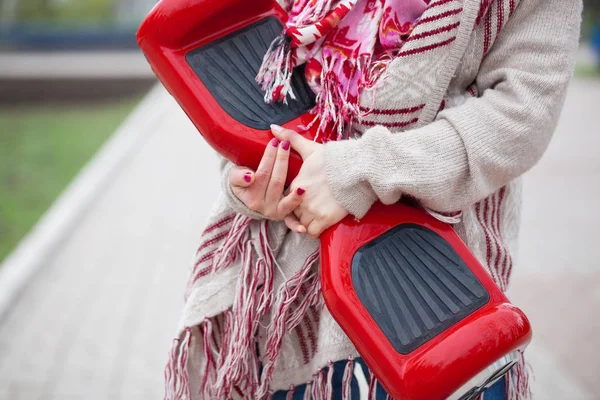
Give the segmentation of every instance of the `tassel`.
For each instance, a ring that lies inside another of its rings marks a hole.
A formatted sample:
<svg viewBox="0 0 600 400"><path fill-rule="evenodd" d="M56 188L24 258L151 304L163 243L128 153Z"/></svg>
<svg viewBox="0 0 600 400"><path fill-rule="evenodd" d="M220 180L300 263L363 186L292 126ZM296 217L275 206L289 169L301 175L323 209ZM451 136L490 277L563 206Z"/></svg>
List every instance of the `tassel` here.
<svg viewBox="0 0 600 400"><path fill-rule="evenodd" d="M214 343L211 339L212 335L212 325L210 320L206 318L203 324L203 349L206 362L201 384L201 392L204 398L209 398L211 394L209 391L214 385L215 367L215 361L213 357L213 352L211 346L211 342Z"/></svg>
<svg viewBox="0 0 600 400"><path fill-rule="evenodd" d="M312 392L312 396L313 400L323 400L324 398L324 379L323 372L324 371L320 370L313 379Z"/></svg>
<svg viewBox="0 0 600 400"><path fill-rule="evenodd" d="M293 400L295 390L295 386L293 385L291 385L289 390L286 396L286 400Z"/></svg>
<svg viewBox="0 0 600 400"><path fill-rule="evenodd" d="M327 376L325 384L325 399L330 400L332 399L333 389L333 380L334 366L332 361L329 361L328 365Z"/></svg>
<svg viewBox="0 0 600 400"><path fill-rule="evenodd" d="M232 308L229 326L219 363L216 384L217 389L216 398L228 398L236 384L248 393L252 398L259 387L259 377L260 363L256 353L257 339L256 335L260 322L271 308L273 294L274 272L274 257L268 245L268 222L264 220L259 227L258 248L251 239L247 241L242 256L242 266L236 289L236 295ZM258 260L254 261L254 253L258 254ZM265 387L264 396L268 392Z"/></svg>
<svg viewBox="0 0 600 400"><path fill-rule="evenodd" d="M375 62L371 62L371 55L364 55L355 60L342 59L340 55L327 50L323 55L320 79L320 88L316 95L316 105L313 112L320 117L317 137L330 130L333 136L323 137L321 141L338 140L347 138L353 121L361 119L363 114L360 108L357 96L364 88L372 88L383 73L392 58L385 58ZM346 86L340 85L336 77L348 73ZM350 85L355 85L358 93L350 93Z"/></svg>
<svg viewBox="0 0 600 400"><path fill-rule="evenodd" d="M377 384L377 380L374 374L369 369L369 378L370 376L369 386L368 399L371 400L375 400L376 398Z"/></svg>
<svg viewBox="0 0 600 400"><path fill-rule="evenodd" d="M259 284L258 279L262 272L264 263L258 261L254 272L255 266L252 262L252 244L248 241L243 256L243 262L241 274L236 291L237 295L233 305L233 322L231 326L231 337L222 359L218 369L217 385L218 389L218 397L228 397L235 383L239 383L249 376L250 362L253 358L252 354L255 350L254 345L255 340L253 328L254 314L256 307L256 293Z"/></svg>
<svg viewBox="0 0 600 400"><path fill-rule="evenodd" d="M284 284L278 292L275 309L273 313L274 317L268 329L268 334L266 342L266 351L265 355L266 359L262 373L261 382L261 386L257 395L259 398L263 398L267 393L267 389L271 379L276 361L278 357L285 333L292 330L299 324L306 313L308 308L316 303L320 294L320 283L318 275L313 275L307 279L307 277L312 270L312 265L318 258L319 252L316 251L308 257L300 271L298 272ZM311 285L307 292L306 297L299 307L291 311L291 308L295 300L300 294L302 285L306 280L310 280Z"/></svg>
<svg viewBox="0 0 600 400"><path fill-rule="evenodd" d="M311 400L312 396L312 381L308 381L310 382L307 382L305 387L305 391L304 395L303 400Z"/></svg>
<svg viewBox="0 0 600 400"><path fill-rule="evenodd" d="M287 105L287 99L288 95L291 99L296 99L291 87L291 80L293 72L292 52L290 45L290 38L285 32L274 40L270 45L263 59L263 62L256 77L256 81L265 92L264 99L265 103L282 102Z"/></svg>
<svg viewBox="0 0 600 400"><path fill-rule="evenodd" d="M506 376L507 386L507 400L528 400L532 399L532 394L530 386L530 381L532 378L533 373L530 364L525 359L523 353L519 352L519 359L517 363Z"/></svg>
<svg viewBox="0 0 600 400"><path fill-rule="evenodd" d="M165 400L179 400L184 398L184 394L188 399L190 395L189 386L189 381L187 371L187 362L191 337L191 333L190 328L186 328L182 339L177 338L173 340L173 345L169 356L169 360L165 369Z"/></svg>
<svg viewBox="0 0 600 400"><path fill-rule="evenodd" d="M354 362L353 358L349 358L346 364L343 376L342 385L342 400L351 399L351 385L354 373Z"/></svg>

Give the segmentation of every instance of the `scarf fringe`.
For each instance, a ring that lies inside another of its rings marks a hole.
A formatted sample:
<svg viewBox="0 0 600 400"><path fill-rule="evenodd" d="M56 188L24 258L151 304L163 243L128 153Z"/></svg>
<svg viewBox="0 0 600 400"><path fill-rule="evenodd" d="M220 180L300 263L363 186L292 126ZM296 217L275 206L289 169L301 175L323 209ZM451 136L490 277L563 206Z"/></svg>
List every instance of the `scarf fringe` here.
<svg viewBox="0 0 600 400"><path fill-rule="evenodd" d="M286 400L293 400L293 399L295 392L295 386L293 385L291 385L289 390L286 396Z"/></svg>
<svg viewBox="0 0 600 400"><path fill-rule="evenodd" d="M256 335L260 322L271 308L274 277L274 258L268 244L268 238L267 221L263 221L260 226L259 235L259 246L255 246L254 242L250 238L243 244L242 267L236 290L236 296L231 310L232 315L226 342L221 352L216 380L208 383L215 389L214 398L228 398L238 385L245 393L255 393L259 386L259 361L256 353L257 339ZM255 262L254 253L259 254Z"/></svg>
<svg viewBox="0 0 600 400"><path fill-rule="evenodd" d="M326 14L332 7L333 0L319 0L315 1L296 2L296 7L302 11L298 14L296 23L298 27L305 27L311 25L324 18Z"/></svg>
<svg viewBox="0 0 600 400"><path fill-rule="evenodd" d="M169 359L164 373L165 377L165 400L175 400L184 399L185 396L190 399L189 380L187 369L187 362L189 354L189 348L191 337L191 328L186 328L182 338L177 338L173 340L172 348L169 355Z"/></svg>
<svg viewBox="0 0 600 400"><path fill-rule="evenodd" d="M316 97L316 105L312 112L320 118L316 140L328 131L332 132L331 137L323 136L320 141L339 140L346 139L352 127L353 122L360 122L364 116L368 115L371 110L362 110L358 101L349 91L351 82L357 82L358 94L364 89L373 88L386 69L392 58L387 56L374 62L371 55L366 54L353 59L343 59L340 55L330 54L323 58L322 68L320 77L321 85ZM341 75L344 70L348 75L348 84L342 87L335 77Z"/></svg>
<svg viewBox="0 0 600 400"><path fill-rule="evenodd" d="M208 318L204 320L203 329L203 346L205 361L205 366L204 373L202 379L200 390L204 397L206 397L208 393L207 388L207 381L214 379L214 375L216 374L216 360L214 359L215 351L216 349L212 346L213 340L211 340L213 336L212 333L212 324Z"/></svg>
<svg viewBox="0 0 600 400"><path fill-rule="evenodd" d="M327 376L325 384L325 398L328 399L332 398L333 390L333 374L334 370L332 361L329 361L327 373Z"/></svg>
<svg viewBox="0 0 600 400"><path fill-rule="evenodd" d="M305 394L304 392L303 400L311 400L312 398L312 386L313 382L312 381L308 381L305 388Z"/></svg>
<svg viewBox="0 0 600 400"><path fill-rule="evenodd" d="M346 364L342 380L342 397L345 399L350 398L351 392L351 388L352 378L354 374L354 358L349 358Z"/></svg>
<svg viewBox="0 0 600 400"><path fill-rule="evenodd" d="M293 100L297 99L292 90L291 81L293 69L297 64L295 53L291 46L293 38L288 32L288 26L281 35L272 41L266 53L256 78L257 82L265 93L264 99L265 103L280 102L287 104L288 96ZM284 6L288 12L295 15L292 30L296 33L295 37L301 37L300 31L304 29L311 29L312 25L329 17L335 11L337 6L333 6L334 0L299 1L293 2L284 0Z"/></svg>
<svg viewBox="0 0 600 400"><path fill-rule="evenodd" d="M320 290L320 280L318 274L309 275L312 271L312 266L318 259L319 252L317 250L309 256L300 270L282 286L278 293L275 304L275 308L272 321L268 329L265 352L266 361L264 364L261 379L261 384L257 395L260 398L267 395L275 366L286 333L292 330L301 322L307 311L311 306L319 304ZM307 281L308 289L304 299L297 308L291 309L294 302L301 293L302 284Z"/></svg>
<svg viewBox="0 0 600 400"><path fill-rule="evenodd" d="M257 333L260 322L271 308L273 296L274 270L274 257L268 243L268 221L261 221L259 228L258 240L254 241L250 234L251 219L238 215L235 220L223 244L213 260L212 268L213 272L229 267L240 256L242 265L236 289L236 294L232 308L224 313L223 330L221 330L219 317L204 320L199 327L203 335L203 353L205 360L204 372L200 388L203 398L212 399L230 398L234 391L241 392L253 399L259 386L259 361L256 353ZM190 397L187 370L187 362L191 337L191 332L188 326L180 338L175 339L165 371L165 400L178 400Z"/></svg>
<svg viewBox="0 0 600 400"><path fill-rule="evenodd" d="M369 372L369 384L368 399L371 400L375 400L376 398L377 386L378 382L374 374L370 371Z"/></svg>
<svg viewBox="0 0 600 400"><path fill-rule="evenodd" d="M256 81L265 93L264 98L265 103L282 102L287 105L288 103L288 96L295 101L296 98L292 90L291 80L293 72L292 53L290 46L290 39L285 32L281 35L272 41L263 59L263 62L256 77Z"/></svg>
<svg viewBox="0 0 600 400"><path fill-rule="evenodd" d="M506 376L506 382L507 400L531 400L533 395L531 388L531 381L534 377L531 365L526 361L522 352L519 352L519 359L517 363Z"/></svg>
<svg viewBox="0 0 600 400"><path fill-rule="evenodd" d="M313 400L322 399L326 399L325 394L325 385L326 387L325 376L322 368L313 378L312 390L311 395Z"/></svg>

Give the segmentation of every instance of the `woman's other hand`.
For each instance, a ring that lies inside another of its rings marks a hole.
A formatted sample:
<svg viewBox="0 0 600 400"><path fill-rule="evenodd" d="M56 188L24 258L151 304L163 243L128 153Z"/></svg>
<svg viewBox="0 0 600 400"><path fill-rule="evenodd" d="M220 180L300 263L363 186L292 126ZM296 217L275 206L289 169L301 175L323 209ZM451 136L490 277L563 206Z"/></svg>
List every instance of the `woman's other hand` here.
<svg viewBox="0 0 600 400"><path fill-rule="evenodd" d="M302 226L306 227L308 234L313 237L319 237L323 231L340 221L348 214L347 210L335 200L328 184L325 169L324 146L320 144L305 138L296 132L276 125L271 125L272 133L280 140L290 140L292 148L298 152L303 160L303 164L297 176L292 183L290 187L292 191L302 188L306 190L306 194L299 205L294 209L294 213Z"/></svg>
<svg viewBox="0 0 600 400"><path fill-rule="evenodd" d="M229 171L229 181L234 195L250 209L260 213L271 220L285 220L287 226L292 230L299 233L305 233L307 230L292 212L302 201L304 192L303 188L298 187L284 195L284 190L287 173L290 150L290 140L280 141L275 137L266 147L259 166L256 171L244 167L236 166Z"/></svg>

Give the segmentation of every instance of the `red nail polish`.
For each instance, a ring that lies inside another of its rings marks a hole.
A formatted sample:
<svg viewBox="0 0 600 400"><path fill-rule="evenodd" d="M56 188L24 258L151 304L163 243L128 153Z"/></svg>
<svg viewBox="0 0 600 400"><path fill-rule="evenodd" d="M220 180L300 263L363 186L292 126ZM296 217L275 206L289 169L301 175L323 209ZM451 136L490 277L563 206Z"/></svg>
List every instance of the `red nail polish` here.
<svg viewBox="0 0 600 400"><path fill-rule="evenodd" d="M277 147L279 144L279 140L277 138L273 138L271 141L271 145L274 147Z"/></svg>
<svg viewBox="0 0 600 400"><path fill-rule="evenodd" d="M282 149L285 150L289 150L290 146L290 141L288 140L284 140L282 143Z"/></svg>
<svg viewBox="0 0 600 400"><path fill-rule="evenodd" d="M250 174L249 172L244 175L244 180L249 183L250 183L252 178L251 173Z"/></svg>
<svg viewBox="0 0 600 400"><path fill-rule="evenodd" d="M298 195L303 195L305 192L305 190L301 188L298 188L296 192L297 192Z"/></svg>

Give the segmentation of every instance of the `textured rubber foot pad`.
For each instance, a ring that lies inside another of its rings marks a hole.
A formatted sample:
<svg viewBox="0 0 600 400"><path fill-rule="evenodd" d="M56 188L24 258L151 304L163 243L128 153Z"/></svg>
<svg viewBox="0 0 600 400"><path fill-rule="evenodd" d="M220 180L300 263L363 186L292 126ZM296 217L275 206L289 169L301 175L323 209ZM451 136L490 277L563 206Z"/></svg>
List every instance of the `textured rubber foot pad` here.
<svg viewBox="0 0 600 400"><path fill-rule="evenodd" d="M303 68L296 68L292 78L292 91L297 99L293 100L288 96L288 105L280 103L268 104L264 102L264 93L255 80L263 59L272 40L281 34L283 27L278 19L269 17L209 44L193 50L186 55L187 62L223 109L234 119L252 128L266 130L273 124L283 124L309 111L314 105L314 95L305 80Z"/></svg>
<svg viewBox="0 0 600 400"><path fill-rule="evenodd" d="M352 278L355 290L360 300L397 351L402 354L407 354L467 316L488 302L489 294L449 244L439 235L423 227L410 224L403 224L387 232L361 248L355 253L352 263Z"/></svg>

